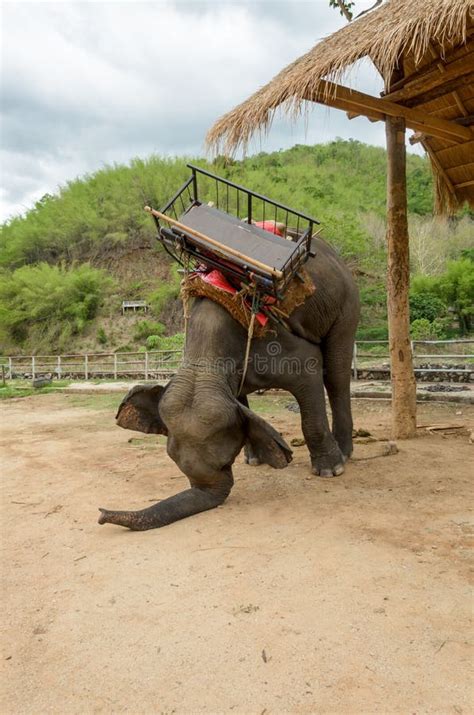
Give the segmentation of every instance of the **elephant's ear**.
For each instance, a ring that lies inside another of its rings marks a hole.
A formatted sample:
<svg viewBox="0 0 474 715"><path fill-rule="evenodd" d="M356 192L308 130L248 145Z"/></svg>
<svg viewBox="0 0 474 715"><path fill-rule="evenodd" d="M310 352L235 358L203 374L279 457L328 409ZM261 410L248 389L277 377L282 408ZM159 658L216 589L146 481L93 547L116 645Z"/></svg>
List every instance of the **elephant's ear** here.
<svg viewBox="0 0 474 715"><path fill-rule="evenodd" d="M123 428L147 433L162 434L167 435L167 429L160 416L159 411L159 402L167 388L159 385L136 385L130 390L122 401L118 409L116 416L116 421L117 425Z"/></svg>
<svg viewBox="0 0 474 715"><path fill-rule="evenodd" d="M245 421L245 426L247 438L255 455L261 463L265 463L275 468L281 469L287 466L292 459L292 451L281 435L269 424L251 410L239 403L239 409Z"/></svg>

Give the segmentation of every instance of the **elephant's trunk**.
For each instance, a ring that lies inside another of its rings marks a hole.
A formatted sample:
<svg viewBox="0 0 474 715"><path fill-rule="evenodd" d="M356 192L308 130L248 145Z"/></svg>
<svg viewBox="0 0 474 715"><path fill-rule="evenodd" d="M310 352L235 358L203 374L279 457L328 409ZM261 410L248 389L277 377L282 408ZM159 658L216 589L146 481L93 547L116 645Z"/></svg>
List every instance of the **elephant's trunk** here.
<svg viewBox="0 0 474 715"><path fill-rule="evenodd" d="M100 514L98 521L99 524L109 523L119 525L137 531L142 531L155 528L163 525L157 518L157 508L160 504L158 503L148 508L136 511L120 511L108 510L103 508L99 508Z"/></svg>
<svg viewBox="0 0 474 715"><path fill-rule="evenodd" d="M100 508L99 524L109 523L119 525L133 530L142 531L162 527L188 516L217 507L224 502L231 490L233 483L232 471L229 467L221 471L220 479L213 487L201 488L193 487L144 509L136 511L110 511L106 509Z"/></svg>

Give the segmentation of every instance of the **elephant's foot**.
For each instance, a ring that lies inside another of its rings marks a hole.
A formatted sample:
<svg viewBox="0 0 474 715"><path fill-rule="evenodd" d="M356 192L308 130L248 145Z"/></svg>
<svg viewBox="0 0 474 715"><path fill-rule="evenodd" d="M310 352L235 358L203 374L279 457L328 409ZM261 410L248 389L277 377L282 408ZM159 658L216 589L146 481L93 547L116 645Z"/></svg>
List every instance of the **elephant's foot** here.
<svg viewBox="0 0 474 715"><path fill-rule="evenodd" d="M329 477L339 476L344 473L344 465L347 459L337 447L335 450L328 454L320 455L311 458L312 469L312 473L318 476L326 478Z"/></svg>
<svg viewBox="0 0 474 715"><path fill-rule="evenodd" d="M347 462L352 454L353 450L353 444L351 435L342 437L338 435L335 435L335 438L343 457L343 463Z"/></svg>
<svg viewBox="0 0 474 715"><path fill-rule="evenodd" d="M244 447L244 462L251 466L257 466L261 464L261 462L257 456L254 453L250 445L246 444Z"/></svg>
<svg viewBox="0 0 474 715"><path fill-rule="evenodd" d="M249 457L245 456L244 459L245 463L251 466L258 466L261 464L260 460L256 457Z"/></svg>

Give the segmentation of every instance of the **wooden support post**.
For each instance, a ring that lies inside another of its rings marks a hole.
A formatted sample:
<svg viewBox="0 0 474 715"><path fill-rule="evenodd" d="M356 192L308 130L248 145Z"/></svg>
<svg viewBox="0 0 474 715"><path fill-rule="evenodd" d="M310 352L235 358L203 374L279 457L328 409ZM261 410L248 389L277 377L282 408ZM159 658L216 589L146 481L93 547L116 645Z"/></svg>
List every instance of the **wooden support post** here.
<svg viewBox="0 0 474 715"><path fill-rule="evenodd" d="M12 357L8 357L9 371L9 376L10 380L13 379L13 362Z"/></svg>
<svg viewBox="0 0 474 715"><path fill-rule="evenodd" d="M114 380L117 380L117 353L114 353Z"/></svg>
<svg viewBox="0 0 474 715"><path fill-rule="evenodd" d="M148 380L149 373L148 364L148 353L149 352L145 351L144 360L144 372L145 380Z"/></svg>
<svg viewBox="0 0 474 715"><path fill-rule="evenodd" d="M61 356L58 356L57 359L57 379L60 380L62 375L61 358Z"/></svg>
<svg viewBox="0 0 474 715"><path fill-rule="evenodd" d="M353 376L354 380L358 380L357 367L357 344L358 343L354 342L353 351Z"/></svg>
<svg viewBox="0 0 474 715"><path fill-rule="evenodd" d="M409 244L407 217L406 171L405 122L403 118L386 116L387 158L387 278L389 338L392 390L392 421L393 437L400 439L412 437L416 434L416 384L414 375L409 328Z"/></svg>
<svg viewBox="0 0 474 715"><path fill-rule="evenodd" d="M36 373L36 367L35 360L35 356L32 356L31 363L32 379L35 379Z"/></svg>
<svg viewBox="0 0 474 715"><path fill-rule="evenodd" d="M88 363L88 356L86 353L84 356L84 376L85 380L88 380L89 376Z"/></svg>

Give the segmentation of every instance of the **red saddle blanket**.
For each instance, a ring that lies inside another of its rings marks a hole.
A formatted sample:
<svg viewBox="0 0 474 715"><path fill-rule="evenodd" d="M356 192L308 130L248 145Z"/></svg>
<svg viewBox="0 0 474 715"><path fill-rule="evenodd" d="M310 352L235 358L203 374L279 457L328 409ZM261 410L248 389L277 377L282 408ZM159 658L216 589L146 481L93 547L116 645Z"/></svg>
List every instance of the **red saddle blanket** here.
<svg viewBox="0 0 474 715"><path fill-rule="evenodd" d="M191 275L199 275L200 279L206 283L212 285L217 288L233 295L234 295L238 292L236 288L230 284L223 274L216 269L209 272L193 274ZM261 312L256 313L256 319L262 327L268 323L268 317ZM270 296L266 296L265 303L269 305L274 303L275 299Z"/></svg>

